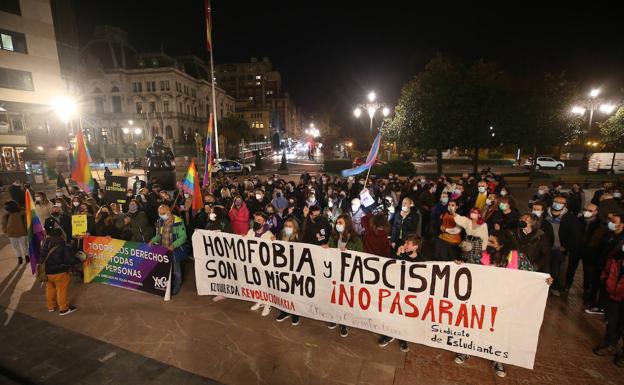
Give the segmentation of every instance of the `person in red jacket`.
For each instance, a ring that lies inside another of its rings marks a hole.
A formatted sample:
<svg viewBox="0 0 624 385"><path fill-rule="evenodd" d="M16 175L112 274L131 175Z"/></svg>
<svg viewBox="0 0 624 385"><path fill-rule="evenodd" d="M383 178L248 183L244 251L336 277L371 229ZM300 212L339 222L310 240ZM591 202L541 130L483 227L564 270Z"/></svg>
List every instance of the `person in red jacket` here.
<svg viewBox="0 0 624 385"><path fill-rule="evenodd" d="M249 211L245 203L240 196L236 196L233 201L233 203L229 213L232 229L234 234L245 236L249 230L249 222L250 218Z"/></svg>
<svg viewBox="0 0 624 385"><path fill-rule="evenodd" d="M389 233L390 225L387 218L387 214L383 212L380 212L373 215L367 214L363 217L361 222L364 228L363 245L364 252L385 257L389 257L391 254L391 246L389 240Z"/></svg>
<svg viewBox="0 0 624 385"><path fill-rule="evenodd" d="M601 356L608 356L615 355L614 363L620 367L624 367L624 353L617 348L619 340L624 337L624 244L621 244L610 256L601 275L601 280L608 294L606 310L607 324L606 329L606 333L604 342L593 350L594 354Z"/></svg>

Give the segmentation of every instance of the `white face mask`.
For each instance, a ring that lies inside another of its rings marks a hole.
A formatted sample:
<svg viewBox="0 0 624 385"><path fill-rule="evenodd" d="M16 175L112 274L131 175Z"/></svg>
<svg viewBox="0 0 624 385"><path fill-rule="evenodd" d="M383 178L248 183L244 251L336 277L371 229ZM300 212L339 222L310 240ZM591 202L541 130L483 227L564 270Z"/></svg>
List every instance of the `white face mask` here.
<svg viewBox="0 0 624 385"><path fill-rule="evenodd" d="M291 227L284 227L283 230L285 235L289 237L293 234L293 228Z"/></svg>
<svg viewBox="0 0 624 385"><path fill-rule="evenodd" d="M583 216L586 218L591 218L593 216L592 212L586 210L583 212Z"/></svg>
<svg viewBox="0 0 624 385"><path fill-rule="evenodd" d="M539 210L536 210L532 211L532 214L538 217L541 217L543 213L544 212Z"/></svg>
<svg viewBox="0 0 624 385"><path fill-rule="evenodd" d="M55 207L62 208L62 203L55 203Z"/></svg>
<svg viewBox="0 0 624 385"><path fill-rule="evenodd" d="M478 191L481 193L485 193L486 191L486 187L480 186L479 188L478 186Z"/></svg>
<svg viewBox="0 0 624 385"><path fill-rule="evenodd" d="M184 193L184 196L187 200L190 196L190 194L186 193Z"/></svg>
<svg viewBox="0 0 624 385"><path fill-rule="evenodd" d="M38 196L36 197L35 198L36 202L40 202L42 199L42 198Z"/></svg>
<svg viewBox="0 0 624 385"><path fill-rule="evenodd" d="M341 224L336 224L335 228L338 233L342 233L344 230L344 228L345 226Z"/></svg>
<svg viewBox="0 0 624 385"><path fill-rule="evenodd" d="M331 208L333 207L333 201L330 200L328 203L328 207Z"/></svg>
<svg viewBox="0 0 624 385"><path fill-rule="evenodd" d="M63 195L63 193L61 192L57 192L55 193L56 197L62 197Z"/></svg>
<svg viewBox="0 0 624 385"><path fill-rule="evenodd" d="M408 206L402 206L401 210L404 212L408 212L410 211L410 207Z"/></svg>
<svg viewBox="0 0 624 385"><path fill-rule="evenodd" d="M394 212L395 214L395 207L393 206L389 206L388 209L389 213L393 214Z"/></svg>
<svg viewBox="0 0 624 385"><path fill-rule="evenodd" d="M354 204L352 206L352 210L353 212L357 212L360 207L360 205Z"/></svg>
<svg viewBox="0 0 624 385"><path fill-rule="evenodd" d="M209 219L212 221L216 221L217 215L214 213L210 213L209 215Z"/></svg>
<svg viewBox="0 0 624 385"><path fill-rule="evenodd" d="M491 199L486 199L486 205L490 206L493 202Z"/></svg>
<svg viewBox="0 0 624 385"><path fill-rule="evenodd" d="M255 198L258 200L261 200L262 199L262 195L260 194L255 194Z"/></svg>
<svg viewBox="0 0 624 385"><path fill-rule="evenodd" d="M168 214L160 214L159 217L163 220L167 220L169 216Z"/></svg>
<svg viewBox="0 0 624 385"><path fill-rule="evenodd" d="M74 207L78 207L80 204L80 202L74 202L72 203Z"/></svg>
<svg viewBox="0 0 624 385"><path fill-rule="evenodd" d="M502 196L506 196L508 193L507 191L503 190L500 192L501 197Z"/></svg>

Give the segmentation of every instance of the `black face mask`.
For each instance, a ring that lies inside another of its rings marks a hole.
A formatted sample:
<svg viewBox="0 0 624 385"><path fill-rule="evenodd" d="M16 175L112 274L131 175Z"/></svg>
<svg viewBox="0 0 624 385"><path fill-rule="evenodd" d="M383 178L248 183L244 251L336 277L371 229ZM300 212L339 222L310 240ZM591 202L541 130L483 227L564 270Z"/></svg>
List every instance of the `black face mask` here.
<svg viewBox="0 0 624 385"><path fill-rule="evenodd" d="M277 193L276 196L278 198L279 198L283 195L281 193Z"/></svg>
<svg viewBox="0 0 624 385"><path fill-rule="evenodd" d="M496 254L498 250L495 248L491 246L487 246L486 251L491 255Z"/></svg>
<svg viewBox="0 0 624 385"><path fill-rule="evenodd" d="M60 215L61 213L59 212L55 212L50 214L55 217L61 216Z"/></svg>
<svg viewBox="0 0 624 385"><path fill-rule="evenodd" d="M523 229L527 227L527 222L522 220L520 221L519 222L519 228Z"/></svg>
<svg viewBox="0 0 624 385"><path fill-rule="evenodd" d="M257 222L253 222L253 227L254 231L256 231L260 230L263 226L263 225Z"/></svg>

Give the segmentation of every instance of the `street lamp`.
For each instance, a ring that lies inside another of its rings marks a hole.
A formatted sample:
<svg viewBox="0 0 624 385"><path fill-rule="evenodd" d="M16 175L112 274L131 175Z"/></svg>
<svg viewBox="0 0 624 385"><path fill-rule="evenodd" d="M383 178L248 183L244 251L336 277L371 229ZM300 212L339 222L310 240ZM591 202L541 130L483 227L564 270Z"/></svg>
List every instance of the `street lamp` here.
<svg viewBox="0 0 624 385"><path fill-rule="evenodd" d="M52 106L59 117L63 122L67 125L71 118L77 111L76 103L70 98L66 96L59 96L53 100Z"/></svg>
<svg viewBox="0 0 624 385"><path fill-rule="evenodd" d="M363 110L367 111L370 119L370 133L373 134L373 125L374 117L377 111L381 111L383 116L386 117L390 114L390 109L383 103L376 102L377 96L374 91L370 91L367 96L369 103L358 104L354 111L354 116L358 119L361 115Z"/></svg>

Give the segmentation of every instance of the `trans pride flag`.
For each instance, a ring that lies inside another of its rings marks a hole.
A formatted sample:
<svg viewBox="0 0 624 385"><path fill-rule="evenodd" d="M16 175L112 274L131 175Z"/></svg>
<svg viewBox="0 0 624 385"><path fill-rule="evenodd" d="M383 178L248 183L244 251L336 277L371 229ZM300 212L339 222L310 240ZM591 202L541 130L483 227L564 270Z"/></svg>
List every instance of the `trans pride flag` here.
<svg viewBox="0 0 624 385"><path fill-rule="evenodd" d="M195 160L193 159L188 169L182 188L184 192L186 192L192 196L192 210L200 210L203 206L203 200L199 183L199 176L195 164Z"/></svg>
<svg viewBox="0 0 624 385"><path fill-rule="evenodd" d="M342 176L347 176L345 177L356 175L361 173L372 167L374 164L379 152L381 141L381 130L375 138L365 162L361 165L357 167L350 169L342 170Z"/></svg>
<svg viewBox="0 0 624 385"><path fill-rule="evenodd" d="M45 238L45 231L42 223L35 209L35 204L28 188L25 193L25 208L27 231L27 236L31 270L33 274L35 273L37 264L41 259L40 250L42 243Z"/></svg>
<svg viewBox="0 0 624 385"><path fill-rule="evenodd" d="M76 144L72 155L71 170L71 177L79 186L83 190L87 193L90 193L94 187L94 182L89 164L91 160L88 150L85 144L82 130L78 129L76 136Z"/></svg>

